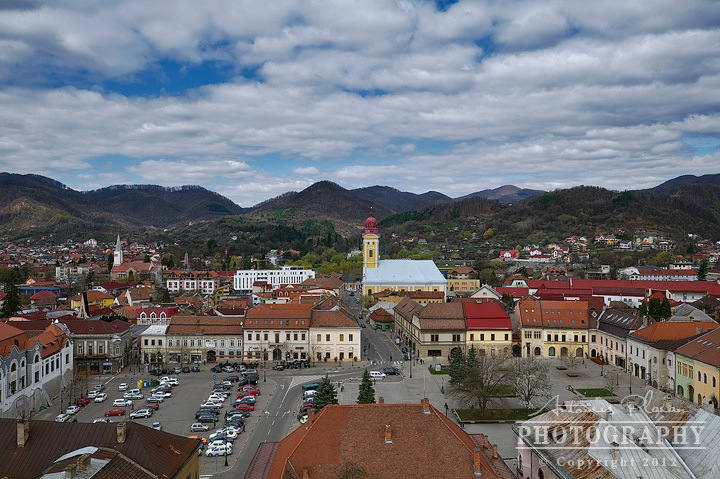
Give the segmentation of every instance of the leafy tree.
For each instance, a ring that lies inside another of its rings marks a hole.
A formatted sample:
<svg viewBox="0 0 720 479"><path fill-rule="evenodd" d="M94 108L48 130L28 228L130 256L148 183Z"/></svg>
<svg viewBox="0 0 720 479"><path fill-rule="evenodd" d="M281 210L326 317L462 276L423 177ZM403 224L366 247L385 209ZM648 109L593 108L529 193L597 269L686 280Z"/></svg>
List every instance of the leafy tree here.
<svg viewBox="0 0 720 479"><path fill-rule="evenodd" d="M15 315L20 310L22 305L18 286L18 274L17 269L13 268L5 285L4 291L6 295L3 302L2 308L0 311L1 315L8 318Z"/></svg>
<svg viewBox="0 0 720 479"><path fill-rule="evenodd" d="M335 388L330 381L327 374L321 381L313 402L314 411L318 412L328 404L338 404L337 393Z"/></svg>
<svg viewBox="0 0 720 479"><path fill-rule="evenodd" d="M95 275L93 271L91 269L85 278L85 288L86 290L90 290L94 285Z"/></svg>
<svg viewBox="0 0 720 479"><path fill-rule="evenodd" d="M171 300L169 292L166 288L165 290L164 288L162 297L161 302L165 303L169 303Z"/></svg>
<svg viewBox="0 0 720 479"><path fill-rule="evenodd" d="M365 369L362 378L359 388L359 392L357 402L357 404L373 404L376 402L375 397L375 391L372 385L368 369Z"/></svg>
<svg viewBox="0 0 720 479"><path fill-rule="evenodd" d="M656 259L657 265L663 267L669 265L669 264L672 260L673 256L671 252L662 252L657 254Z"/></svg>
<svg viewBox="0 0 720 479"><path fill-rule="evenodd" d="M700 264L698 268L697 273L698 281L706 281L707 277L708 267L708 261L707 259L703 259Z"/></svg>
<svg viewBox="0 0 720 479"><path fill-rule="evenodd" d="M450 393L460 401L471 407L476 407L483 413L495 398L499 387L512 383L511 370L504 367L505 359L495 356L478 356L476 349L473 345L463 357L462 363L451 371L450 380Z"/></svg>
<svg viewBox="0 0 720 479"><path fill-rule="evenodd" d="M548 364L534 356L527 356L529 357L515 359L513 367L514 386L516 390L517 398L527 408L534 407L536 398L545 401L550 397L552 389L552 384L550 380L550 373Z"/></svg>

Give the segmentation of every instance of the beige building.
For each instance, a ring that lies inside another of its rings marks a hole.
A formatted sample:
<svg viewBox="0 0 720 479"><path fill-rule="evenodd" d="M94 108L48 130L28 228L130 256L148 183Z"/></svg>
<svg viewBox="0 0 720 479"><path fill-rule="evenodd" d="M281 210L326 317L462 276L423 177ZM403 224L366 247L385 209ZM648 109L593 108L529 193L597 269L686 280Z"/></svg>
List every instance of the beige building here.
<svg viewBox="0 0 720 479"><path fill-rule="evenodd" d="M405 297L394 309L395 321L395 331L414 356L424 359L433 360L448 360L454 349L459 348L465 352L466 334L466 325L464 317L462 304L458 302L435 304L430 304L423 306Z"/></svg>

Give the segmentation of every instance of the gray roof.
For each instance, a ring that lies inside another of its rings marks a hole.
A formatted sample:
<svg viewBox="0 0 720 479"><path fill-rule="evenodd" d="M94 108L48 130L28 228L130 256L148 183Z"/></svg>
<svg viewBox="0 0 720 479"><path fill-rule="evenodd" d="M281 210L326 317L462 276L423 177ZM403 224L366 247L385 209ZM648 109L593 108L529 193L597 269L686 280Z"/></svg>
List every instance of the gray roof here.
<svg viewBox="0 0 720 479"><path fill-rule="evenodd" d="M366 284L398 285L423 284L439 284L446 285L446 280L433 261L427 260L396 259L394 260L380 260L377 268L365 268L363 283Z"/></svg>

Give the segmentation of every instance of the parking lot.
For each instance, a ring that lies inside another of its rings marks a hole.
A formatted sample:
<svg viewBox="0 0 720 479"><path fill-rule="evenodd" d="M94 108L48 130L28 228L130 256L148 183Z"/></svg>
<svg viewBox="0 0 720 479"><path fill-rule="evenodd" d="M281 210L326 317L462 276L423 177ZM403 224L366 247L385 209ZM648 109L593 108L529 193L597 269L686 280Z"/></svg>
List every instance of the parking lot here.
<svg viewBox="0 0 720 479"><path fill-rule="evenodd" d="M145 399L151 395L150 387L141 389L144 399L133 401L133 406L122 408L127 413L123 416L108 417L113 422L133 421L150 427L153 422L160 422L163 431L185 436L198 436L206 438L223 426L224 413L230 410L237 394L238 383L234 383L230 390L231 395L225 400L218 416L219 422L215 425L209 422L209 432L191 432L190 427L195 421L195 413L210 394L214 383L219 383L225 378L233 375L242 377L240 373L213 373L207 367L201 368L201 372L174 374L180 384L171 389L172 396L159 403L159 408L148 418L129 419L130 411L146 405ZM113 409L113 402L117 399L123 398L123 392L117 388L122 383L128 383L129 387L137 387L138 380L149 383L160 378L149 374L137 375L130 373L110 377L106 376L94 377L89 386L90 390L97 384L105 384L107 399L99 404L92 400L88 405L81 407L79 412L71 417L80 422L92 422L97 418L103 418L106 411ZM233 443L233 450L228 459L229 465L233 464L245 449L244 443L261 415L260 411L265 410L269 396L266 392L274 388L274 382L260 382L261 395L256 397L255 409L246 420L247 433L241 433ZM35 416L37 419L54 420L56 416L75 403L68 404L69 398L64 398L61 412L59 398L53 407L40 412ZM201 472L212 473L216 471L216 459L202 455L200 461ZM218 467L224 469L224 457L219 457Z"/></svg>

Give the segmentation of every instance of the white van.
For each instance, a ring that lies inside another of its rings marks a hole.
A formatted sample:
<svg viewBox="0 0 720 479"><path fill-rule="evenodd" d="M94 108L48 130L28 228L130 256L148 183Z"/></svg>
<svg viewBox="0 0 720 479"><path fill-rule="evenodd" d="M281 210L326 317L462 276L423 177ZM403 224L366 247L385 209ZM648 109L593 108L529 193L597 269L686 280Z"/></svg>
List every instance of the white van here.
<svg viewBox="0 0 720 479"><path fill-rule="evenodd" d="M378 371L370 371L369 373L371 378L377 378L384 379L386 376L386 374L382 372Z"/></svg>

